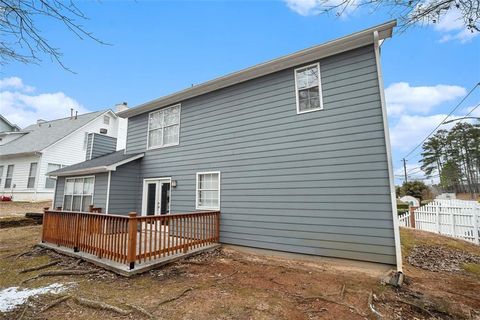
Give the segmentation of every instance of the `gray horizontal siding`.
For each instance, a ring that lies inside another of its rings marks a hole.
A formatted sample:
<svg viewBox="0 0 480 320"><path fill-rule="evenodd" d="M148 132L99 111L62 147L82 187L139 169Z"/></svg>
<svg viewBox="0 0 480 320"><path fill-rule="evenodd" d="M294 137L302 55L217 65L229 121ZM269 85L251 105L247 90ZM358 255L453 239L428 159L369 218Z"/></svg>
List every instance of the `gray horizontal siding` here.
<svg viewBox="0 0 480 320"><path fill-rule="evenodd" d="M91 134L94 135L91 153L91 159L92 159L111 153L116 151L116 143L117 139L116 138L100 134L95 133Z"/></svg>
<svg viewBox="0 0 480 320"><path fill-rule="evenodd" d="M373 47L369 46L320 60L324 110L296 115L294 75L293 69L285 70L191 99L182 102L180 136L179 146L146 151L140 170L140 179L156 177L170 177L178 181L177 187L172 189L171 212L189 212L195 210L195 173L202 171L221 171L221 242L286 251L382 262L395 264L395 251L386 150L377 74ZM127 153L145 152L146 146L148 113L129 118ZM142 191L139 185L137 192L136 211L141 211Z"/></svg>
<svg viewBox="0 0 480 320"><path fill-rule="evenodd" d="M111 214L127 214L133 211L137 211L138 192L141 190L140 177L140 160L136 160L121 166L111 173L109 210L107 211Z"/></svg>
<svg viewBox="0 0 480 320"><path fill-rule="evenodd" d="M94 174L95 178L93 204L96 207L102 208L102 212L105 212L106 204L107 191L108 179L108 175L109 174L105 173ZM65 184L65 178L73 178L78 176L70 176L68 177L57 177L57 184L55 192L54 201L54 207L63 207L63 200Z"/></svg>

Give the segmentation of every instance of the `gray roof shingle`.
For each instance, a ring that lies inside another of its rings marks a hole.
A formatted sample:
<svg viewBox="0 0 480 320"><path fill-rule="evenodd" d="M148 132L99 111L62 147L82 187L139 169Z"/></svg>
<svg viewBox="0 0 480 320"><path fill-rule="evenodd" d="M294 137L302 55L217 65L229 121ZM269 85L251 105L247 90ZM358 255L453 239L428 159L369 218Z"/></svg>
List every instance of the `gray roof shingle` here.
<svg viewBox="0 0 480 320"><path fill-rule="evenodd" d="M0 147L0 155L3 156L37 152L40 151L78 129L100 115L106 112L106 110L78 115L77 119L65 118L48 121L38 124L33 124L23 129L22 132L28 132L21 137L6 144Z"/></svg>
<svg viewBox="0 0 480 320"><path fill-rule="evenodd" d="M47 174L54 176L61 175L61 176L66 175L71 172L73 173L81 171L87 171L94 168L110 166L131 158L132 160L137 158L144 153L128 154L124 154L124 150L120 150L115 152L86 161L56 170Z"/></svg>

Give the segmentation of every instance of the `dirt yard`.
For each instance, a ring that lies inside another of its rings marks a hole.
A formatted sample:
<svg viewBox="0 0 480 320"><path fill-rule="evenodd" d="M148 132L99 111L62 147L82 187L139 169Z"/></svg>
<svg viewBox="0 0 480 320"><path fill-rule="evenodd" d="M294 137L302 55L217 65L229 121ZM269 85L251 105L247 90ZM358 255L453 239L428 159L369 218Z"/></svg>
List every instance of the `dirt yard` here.
<svg viewBox="0 0 480 320"><path fill-rule="evenodd" d="M397 288L381 284L378 272L366 272L360 268L348 268L348 262L329 259L312 261L248 253L230 248L225 248L201 255L130 278L124 278L97 268L87 263L33 247L39 240L40 226L0 229L0 310L5 309L5 297L25 290L50 291L50 293L34 295L0 314L3 319L480 319L480 264L476 263L480 257L480 248L468 243L421 232L402 230L402 237L405 265L404 270L407 276L404 286ZM35 277L52 270L79 270L80 275ZM53 262L49 268L22 273L23 270ZM432 267L432 262L440 252L442 256L441 267Z"/></svg>
<svg viewBox="0 0 480 320"><path fill-rule="evenodd" d="M24 216L28 212L43 212L43 207L50 207L52 203L51 201L39 202L17 202L9 201L3 202L3 200L0 204L0 218L8 217L12 217Z"/></svg>

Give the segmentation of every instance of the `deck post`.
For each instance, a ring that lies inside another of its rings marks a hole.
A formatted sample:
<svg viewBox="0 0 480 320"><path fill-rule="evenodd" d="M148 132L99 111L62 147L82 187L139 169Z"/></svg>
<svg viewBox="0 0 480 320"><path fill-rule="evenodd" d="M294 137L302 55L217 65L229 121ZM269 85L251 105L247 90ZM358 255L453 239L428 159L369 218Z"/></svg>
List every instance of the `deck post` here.
<svg viewBox="0 0 480 320"><path fill-rule="evenodd" d="M74 245L74 249L73 247L74 252L79 252L79 247L80 229L80 213L77 212L75 218L75 225L74 233L75 231L74 237L75 235Z"/></svg>
<svg viewBox="0 0 480 320"><path fill-rule="evenodd" d="M48 214L49 207L44 207L43 209L44 211L42 219L42 235L41 242L43 243L45 242L46 232L46 226L48 226L48 221L47 223L46 218Z"/></svg>
<svg viewBox="0 0 480 320"><path fill-rule="evenodd" d="M410 226L411 228L415 228L415 209L417 209L417 207L411 206L409 207L410 213Z"/></svg>
<svg viewBox="0 0 480 320"><path fill-rule="evenodd" d="M135 212L130 212L129 214L128 227L128 250L127 257L130 269L134 269L135 265L136 256L137 238L137 213Z"/></svg>
<svg viewBox="0 0 480 320"><path fill-rule="evenodd" d="M216 218L216 242L219 242L220 240L220 212L216 212L215 214Z"/></svg>

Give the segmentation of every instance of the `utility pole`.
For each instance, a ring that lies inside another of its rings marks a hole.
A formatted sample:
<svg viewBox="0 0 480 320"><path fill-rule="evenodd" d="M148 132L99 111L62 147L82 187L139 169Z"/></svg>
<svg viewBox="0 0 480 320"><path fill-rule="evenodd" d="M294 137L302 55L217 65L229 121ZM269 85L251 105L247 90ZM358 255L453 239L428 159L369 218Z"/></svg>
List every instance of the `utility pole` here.
<svg viewBox="0 0 480 320"><path fill-rule="evenodd" d="M407 176L406 163L407 160L404 158L401 160L403 161L404 171L404 183L408 182Z"/></svg>

